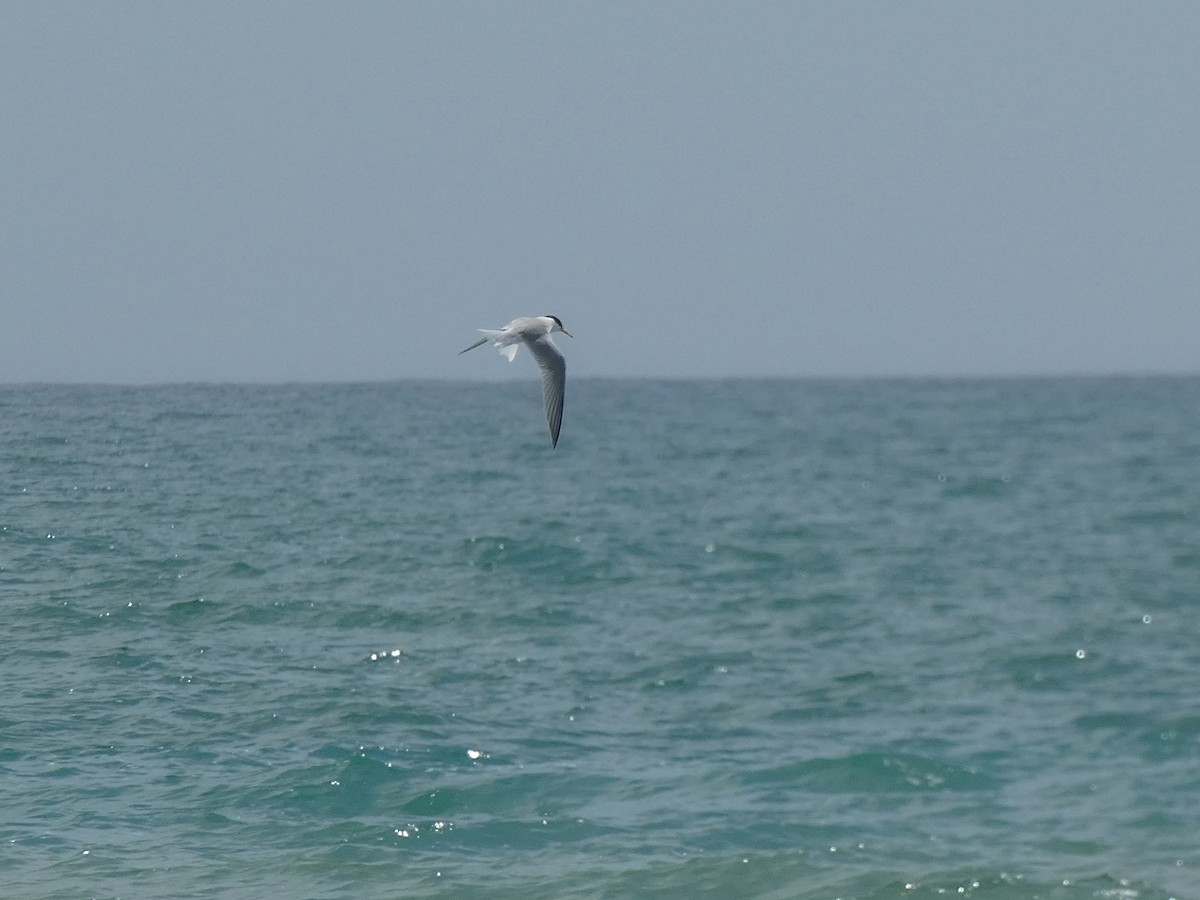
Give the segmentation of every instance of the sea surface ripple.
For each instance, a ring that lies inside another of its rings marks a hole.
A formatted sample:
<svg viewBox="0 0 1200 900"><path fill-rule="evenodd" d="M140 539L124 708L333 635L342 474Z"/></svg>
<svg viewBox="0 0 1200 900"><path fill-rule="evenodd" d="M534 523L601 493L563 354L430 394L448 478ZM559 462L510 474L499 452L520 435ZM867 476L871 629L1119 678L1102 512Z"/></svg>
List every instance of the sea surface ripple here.
<svg viewBox="0 0 1200 900"><path fill-rule="evenodd" d="M929 898L1200 898L1200 379L1160 378L883 381L573 381L559 447L549 449L536 383L110 387L0 386L0 657L1 897Z"/></svg>

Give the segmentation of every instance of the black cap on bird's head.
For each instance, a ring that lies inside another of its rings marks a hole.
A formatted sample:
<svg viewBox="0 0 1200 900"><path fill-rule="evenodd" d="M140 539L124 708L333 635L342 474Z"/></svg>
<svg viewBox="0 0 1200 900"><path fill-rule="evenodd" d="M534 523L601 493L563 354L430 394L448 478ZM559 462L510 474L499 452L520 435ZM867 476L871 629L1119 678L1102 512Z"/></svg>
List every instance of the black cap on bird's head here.
<svg viewBox="0 0 1200 900"><path fill-rule="evenodd" d="M557 327L557 329L568 336L573 337L570 332L566 330L561 321L557 316L551 315L546 315L545 318L551 319Z"/></svg>

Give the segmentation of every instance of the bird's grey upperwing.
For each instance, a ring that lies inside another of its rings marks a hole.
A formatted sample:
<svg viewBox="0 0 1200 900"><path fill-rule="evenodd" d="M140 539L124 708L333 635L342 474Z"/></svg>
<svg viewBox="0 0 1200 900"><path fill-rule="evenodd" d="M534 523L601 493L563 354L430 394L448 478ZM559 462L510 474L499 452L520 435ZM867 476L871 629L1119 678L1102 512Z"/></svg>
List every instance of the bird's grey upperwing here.
<svg viewBox="0 0 1200 900"><path fill-rule="evenodd" d="M552 440L552 446L556 446L561 427L565 382L565 359L551 339L548 333L535 338L526 338L525 342L540 368L542 376L546 416Z"/></svg>

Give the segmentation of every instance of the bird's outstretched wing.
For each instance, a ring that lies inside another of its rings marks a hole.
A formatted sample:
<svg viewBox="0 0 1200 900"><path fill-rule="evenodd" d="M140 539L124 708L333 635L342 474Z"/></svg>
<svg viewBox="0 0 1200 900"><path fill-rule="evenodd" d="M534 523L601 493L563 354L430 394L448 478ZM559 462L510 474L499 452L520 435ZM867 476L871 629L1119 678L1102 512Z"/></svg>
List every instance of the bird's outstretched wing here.
<svg viewBox="0 0 1200 900"><path fill-rule="evenodd" d="M551 339L549 333L535 338L526 338L525 342L540 368L542 377L546 416L552 441L552 446L556 446L561 427L565 382L565 359Z"/></svg>

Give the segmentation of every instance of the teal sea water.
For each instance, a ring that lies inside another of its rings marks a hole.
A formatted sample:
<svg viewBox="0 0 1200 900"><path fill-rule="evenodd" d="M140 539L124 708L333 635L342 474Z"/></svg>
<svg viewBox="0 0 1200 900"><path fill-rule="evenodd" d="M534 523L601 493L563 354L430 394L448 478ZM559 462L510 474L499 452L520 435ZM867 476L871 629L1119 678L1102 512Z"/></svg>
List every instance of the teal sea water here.
<svg viewBox="0 0 1200 900"><path fill-rule="evenodd" d="M334 386L4 387L0 398L0 897L922 898L1179 900L1200 897L1200 378L902 381L570 382L560 446L550 450L536 378L510 384L408 383Z"/></svg>

